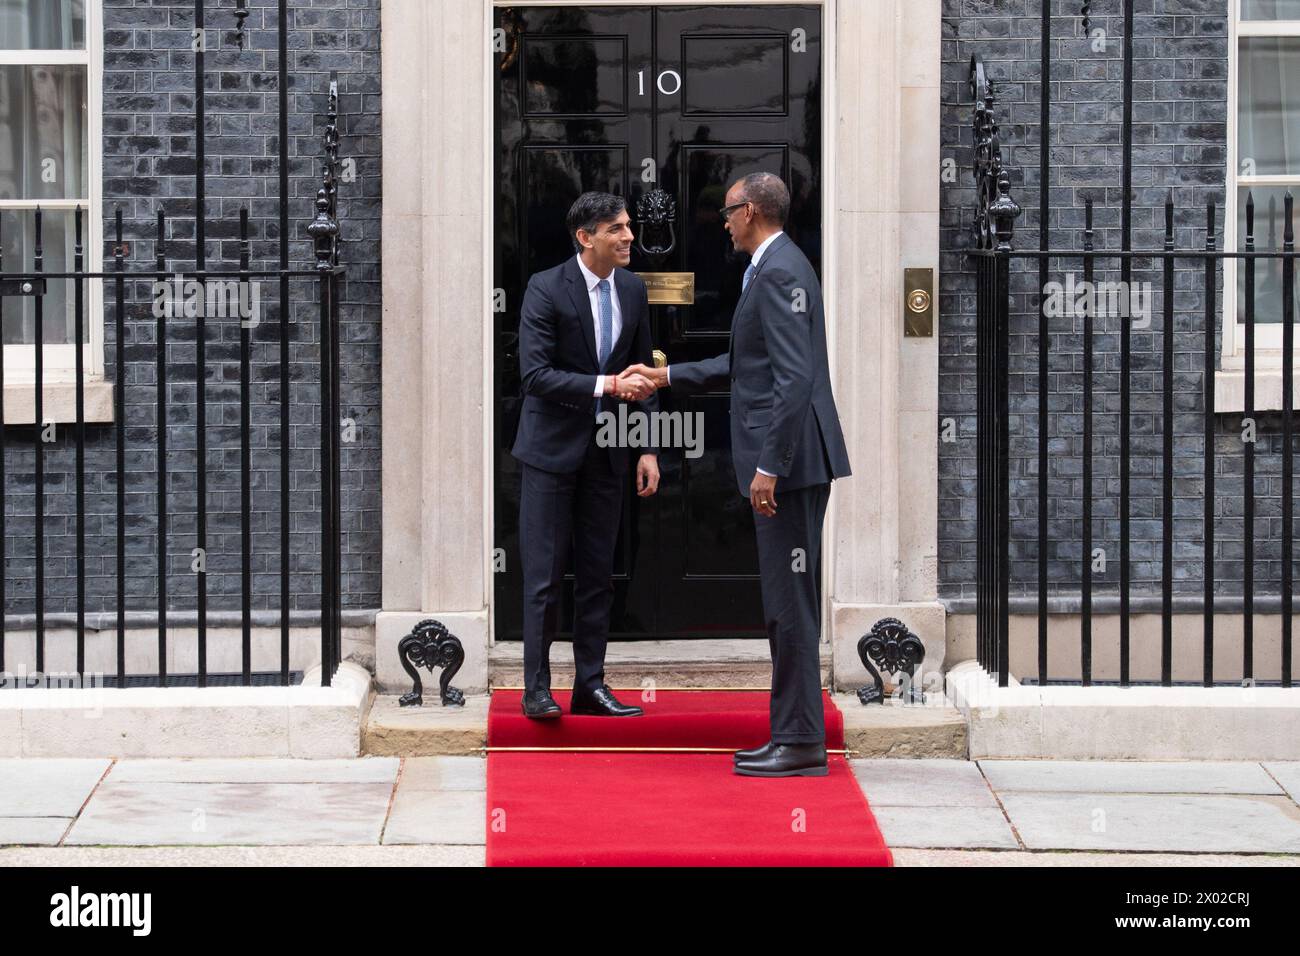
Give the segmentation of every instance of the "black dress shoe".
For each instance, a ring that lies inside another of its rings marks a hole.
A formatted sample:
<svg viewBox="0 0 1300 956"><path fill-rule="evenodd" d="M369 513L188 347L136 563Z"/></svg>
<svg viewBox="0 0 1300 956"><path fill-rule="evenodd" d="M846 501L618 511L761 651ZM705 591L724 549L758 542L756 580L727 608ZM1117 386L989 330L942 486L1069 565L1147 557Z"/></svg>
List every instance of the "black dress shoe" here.
<svg viewBox="0 0 1300 956"><path fill-rule="evenodd" d="M777 745L770 741L756 748L745 749L735 752L733 759L737 761L744 760L751 760L757 758L764 757Z"/></svg>
<svg viewBox="0 0 1300 956"><path fill-rule="evenodd" d="M737 760L733 771L740 775L765 777L802 776L824 776L828 774L827 758L824 744L777 744L767 754L746 760Z"/></svg>
<svg viewBox="0 0 1300 956"><path fill-rule="evenodd" d="M522 700L522 709L525 716L535 719L548 719L557 718L563 713L561 708L552 697L549 692L544 691L530 695L526 693Z"/></svg>
<svg viewBox="0 0 1300 956"><path fill-rule="evenodd" d="M575 690L571 703L570 712L576 715L619 716L635 716L644 714L642 708L623 704L616 699L607 685L603 685L589 696L580 698Z"/></svg>

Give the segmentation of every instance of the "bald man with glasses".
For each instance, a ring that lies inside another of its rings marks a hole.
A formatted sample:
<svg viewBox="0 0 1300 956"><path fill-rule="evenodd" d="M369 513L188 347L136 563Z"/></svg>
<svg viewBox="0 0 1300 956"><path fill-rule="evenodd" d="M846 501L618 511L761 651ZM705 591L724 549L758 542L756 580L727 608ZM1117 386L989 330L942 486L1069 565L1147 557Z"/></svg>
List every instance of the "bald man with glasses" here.
<svg viewBox="0 0 1300 956"><path fill-rule="evenodd" d="M729 353L715 358L657 369L638 363L624 373L641 375L656 385L688 393L730 388L732 455L740 494L750 499L755 515L764 615L773 662L769 743L735 754L736 774L765 777L826 774L825 729L820 676L820 598L818 580L822 528L832 480L852 474L831 388L821 290L813 266L782 228L789 211L789 194L783 181L769 173L756 173L731 185L720 213L735 248L750 255L734 315Z"/></svg>

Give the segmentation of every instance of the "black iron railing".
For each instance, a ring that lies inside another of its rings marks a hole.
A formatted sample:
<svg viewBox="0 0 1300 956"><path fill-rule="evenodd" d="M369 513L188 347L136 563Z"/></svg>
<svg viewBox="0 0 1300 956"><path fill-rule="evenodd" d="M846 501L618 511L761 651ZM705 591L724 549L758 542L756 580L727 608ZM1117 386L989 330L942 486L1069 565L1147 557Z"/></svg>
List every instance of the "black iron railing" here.
<svg viewBox="0 0 1300 956"><path fill-rule="evenodd" d="M121 209L114 214L111 271L86 270L83 240L86 211L76 208L74 269L60 273L45 270L43 212L34 215L34 256L29 270L5 271L14 264L0 261L0 317L7 297L31 297L35 319L33 396L37 429L45 422L46 371L42 300L48 283L68 280L74 289L75 355L75 464L76 670L79 678L86 675L87 585L86 550L86 424L83 355L88 282L101 282L115 313L116 380L113 384L116 455L116 675L107 675L115 686L127 686L128 681L126 640L128 615L157 614L158 684L168 685L168 646L173 637L168 611L169 524L175 516L170 497L167 435L169 386L193 382L196 398L195 438L198 464L193 549L206 556L209 545L207 468L208 444L205 398L209 387L208 324L208 314L213 286L223 283L239 303L249 303L251 283L274 280L279 286L278 432L279 436L279 627L278 684L290 684L291 524L293 389L311 386L311 380L291 379L290 344L294 288L318 299L320 467L320 655L323 685L329 685L341 659L339 307L341 268L338 215L339 106L337 77L332 77L326 102L322 182L315 203L315 219L304 227L314 244L315 265L291 267L288 0L278 0L279 104L279 269L251 270L249 209L241 208L238 229L239 269L208 269L207 240L205 89L205 2L195 0L195 94L194 269L185 272L168 254L169 236L186 235L185 223L158 208L153 272L130 270ZM127 391L153 389L158 426L151 447L156 456L157 542L153 569L127 563L127 453L134 450L127 415ZM241 314L238 365L239 408L240 570L241 684L266 683L267 675L253 673L252 627L253 613L251 390L252 324ZM128 382L127 283L143 279L160 284L198 284L194 316L162 308L156 312L155 381L147 386ZM30 605L34 608L34 670L45 673L48 621L46 610L46 443L37 436L34 446L34 572ZM181 682L206 686L209 674L207 570L197 574L197 675L185 675ZM195 346L194 378L181 382L169 374L168 343L192 335ZM151 572L156 575L157 606L133 606L127 595L129 578ZM236 0L234 42L243 50L247 4ZM16 515L11 505L0 511L0 595L5 594L4 511ZM5 446L3 366L0 362L0 450ZM6 619L0 614L0 672L6 672ZM0 487L7 491L4 456L0 453ZM300 413L298 424L310 424Z"/></svg>
<svg viewBox="0 0 1300 956"><path fill-rule="evenodd" d="M1175 249L1175 208L1172 191L1164 206L1164 242L1159 249L1134 250L1132 241L1133 3L1125 0L1120 248L1095 249L1093 201L1086 199L1082 248L1050 248L1047 151L1050 135L1051 22L1049 4L1043 3L1041 149L1038 250L1014 249L1014 224L1022 209L1011 196L1009 175L1003 164L995 91L981 61L971 60L970 83L975 106L973 151L977 196L973 258L977 275L977 658L1002 686L1009 684L1013 549L1036 556L1036 576L1016 576L1018 610L1037 609L1037 682L1059 679L1058 663L1049 659L1049 614L1077 610L1079 618L1079 675L1084 686L1093 683L1094 640L1093 524L1097 502L1115 503L1118 527L1119 684L1131 684L1133 605L1130 460L1133 412L1131 314L1126 308L1119 330L1117 495L1093 479L1093 446L1098 397L1094 389L1096 296L1084 296L1079 364L1082 378L1081 533L1077 597L1048 606L1053 586L1049 544L1051 408L1053 373L1049 344L1054 332L1047 304L1049 280L1078 274L1092 291L1099 266L1118 265L1118 292L1131 303L1135 264L1159 266L1163 327L1150 330L1160 338L1160 364L1144 370L1159 377L1160 487L1160 684L1172 685L1174 665L1175 573L1178 566L1174 451L1177 438L1176 392L1175 313L1179 295L1198 295L1204 308L1199 360L1203 363L1202 495L1199 534L1183 542L1199 543L1202 581L1199 603L1179 599L1179 608L1201 613L1201 684L1215 685L1215 615L1229 604L1216 591L1216 510L1215 375L1220 312L1216 279L1222 262L1237 259L1244 274L1244 421L1256 425L1256 277L1261 261L1280 271L1282 328L1280 442L1280 571L1274 580L1256 574L1255 440L1242 442L1242 681L1292 684L1293 546L1293 407L1296 256L1292 197L1287 194L1281 214L1281 248L1257 249L1253 198L1247 198L1242 250L1218 248L1219 211L1213 200L1205 206L1204 247ZM1013 534L1013 518L1025 518L1025 499L1012 502L1012 418L1036 420L1036 541ZM1011 408L1013 277L1037 271L1037 363L1017 376L1017 410ZM1255 662L1255 616L1264 605L1281 615L1280 669L1277 674L1258 674ZM1191 262L1205 271L1194 289L1176 283L1176 264ZM1022 401L1035 380L1036 404Z"/></svg>

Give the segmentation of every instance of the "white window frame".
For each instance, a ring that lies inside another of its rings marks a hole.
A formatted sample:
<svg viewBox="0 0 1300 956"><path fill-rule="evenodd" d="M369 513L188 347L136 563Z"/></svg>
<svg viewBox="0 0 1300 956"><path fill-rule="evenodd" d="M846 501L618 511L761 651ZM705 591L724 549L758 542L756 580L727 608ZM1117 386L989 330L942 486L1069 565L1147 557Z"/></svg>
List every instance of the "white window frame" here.
<svg viewBox="0 0 1300 956"><path fill-rule="evenodd" d="M1238 76L1241 63L1239 40L1244 37L1300 37L1300 20L1242 20L1241 15L1241 0L1231 0L1229 22L1228 90L1227 109L1227 163L1224 235L1224 251L1235 251L1240 243L1237 232L1238 192L1242 186L1290 186L1297 199L1295 222L1300 229L1300 175L1242 175L1238 156ZM1224 265L1222 367L1239 371L1245 364L1245 324L1237 319L1237 273L1241 260L1227 258ZM1255 356L1257 369L1280 369L1282 362L1282 323L1257 322L1255 326ZM1295 351L1300 354L1300 340Z"/></svg>
<svg viewBox="0 0 1300 956"><path fill-rule="evenodd" d="M44 210L73 211L79 205L83 206L84 269L88 272L104 272L102 137L103 115L103 70L104 38L102 22L102 0L84 0L86 47L82 50L0 50L0 65L84 65L87 73L87 142L89 196L85 202L78 199L40 200L0 200L0 209L32 210L38 205ZM102 380L105 374L104 339L103 280L89 279L85 281L85 311L89 340L83 347L83 369L85 380ZM43 349L43 380L50 383L75 382L77 346L44 344ZM35 346L12 343L3 345L5 385L35 382ZM10 273L31 272L32 262L4 262L4 271Z"/></svg>

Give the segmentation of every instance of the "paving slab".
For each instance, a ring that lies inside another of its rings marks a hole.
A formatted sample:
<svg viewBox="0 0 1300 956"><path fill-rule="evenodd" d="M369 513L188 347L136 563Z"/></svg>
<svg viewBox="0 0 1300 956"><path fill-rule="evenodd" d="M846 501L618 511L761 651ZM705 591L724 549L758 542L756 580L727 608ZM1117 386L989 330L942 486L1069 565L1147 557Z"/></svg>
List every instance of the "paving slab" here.
<svg viewBox="0 0 1300 956"><path fill-rule="evenodd" d="M1258 795L1173 795L1038 793L1010 791L1000 794L1003 806L1025 845L1032 849L1105 849L1130 851L1300 853L1300 811L1289 797Z"/></svg>
<svg viewBox="0 0 1300 956"><path fill-rule="evenodd" d="M486 790L486 758L479 756L434 756L407 758L404 763L399 790L399 795L402 791L429 790Z"/></svg>
<svg viewBox="0 0 1300 956"><path fill-rule="evenodd" d="M1300 803L1300 762L1266 762L1262 765L1266 771L1280 783L1292 799Z"/></svg>
<svg viewBox="0 0 1300 956"><path fill-rule="evenodd" d="M900 848L893 851L894 866L987 867L1089 867L1093 868L1150 867L1196 867L1205 870L1227 867L1300 867L1300 856L1201 854L1129 853L1072 851L945 850Z"/></svg>
<svg viewBox="0 0 1300 956"><path fill-rule="evenodd" d="M401 787L394 799L383 836L383 844L454 844L485 845L486 794L483 790L424 790Z"/></svg>
<svg viewBox="0 0 1300 956"><path fill-rule="evenodd" d="M873 806L872 810L887 844L892 847L996 848L1016 849L1020 846L1000 810L981 807L941 807Z"/></svg>
<svg viewBox="0 0 1300 956"><path fill-rule="evenodd" d="M93 866L98 867L250 867L254 866L295 867L402 867L435 866L481 867L485 865L485 848L481 846L300 846L230 847L222 846L150 847L38 847L0 848L0 867L56 866L61 867Z"/></svg>
<svg viewBox="0 0 1300 956"><path fill-rule="evenodd" d="M393 787L388 783L318 783L314 784L141 782L113 784L107 781L94 795L69 835L67 844L125 846L242 844L257 845L311 844L336 845L377 843Z"/></svg>
<svg viewBox="0 0 1300 956"><path fill-rule="evenodd" d="M870 806L933 807L955 807L959 806L997 808L997 801L976 764L965 760L943 759L915 759L901 760L883 758L879 759L852 759L850 763Z"/></svg>
<svg viewBox="0 0 1300 956"><path fill-rule="evenodd" d="M396 779L401 762L396 758L329 759L251 758L247 759L132 759L118 760L105 784L136 783L386 783L391 785Z"/></svg>
<svg viewBox="0 0 1300 956"><path fill-rule="evenodd" d="M50 816L71 818L76 815L112 761L105 759L17 759L0 759L0 817Z"/></svg>
<svg viewBox="0 0 1300 956"><path fill-rule="evenodd" d="M977 762L994 790L1035 791L1090 793L1283 794L1283 790L1257 762L1217 761L1092 761L985 759Z"/></svg>
<svg viewBox="0 0 1300 956"><path fill-rule="evenodd" d="M72 818L46 817L0 817L0 845L21 845L26 846L41 845L52 846L58 843L72 821Z"/></svg>

